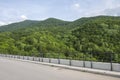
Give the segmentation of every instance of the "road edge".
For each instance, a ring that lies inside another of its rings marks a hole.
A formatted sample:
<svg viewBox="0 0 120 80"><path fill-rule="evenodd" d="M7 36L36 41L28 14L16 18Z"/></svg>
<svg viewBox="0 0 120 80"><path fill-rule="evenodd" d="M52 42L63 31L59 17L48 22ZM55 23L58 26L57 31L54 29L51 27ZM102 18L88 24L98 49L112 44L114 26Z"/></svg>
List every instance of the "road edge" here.
<svg viewBox="0 0 120 80"><path fill-rule="evenodd" d="M65 65L58 64L43 62L36 61L26 60L19 59L11 58L7 58L7 59L20 61L25 62L30 62L31 63L44 65L54 67L58 67L66 69L68 69L72 70L85 72L97 74L110 76L115 77L116 77L120 78L120 72L109 71L103 70L93 69L89 68L77 67Z"/></svg>

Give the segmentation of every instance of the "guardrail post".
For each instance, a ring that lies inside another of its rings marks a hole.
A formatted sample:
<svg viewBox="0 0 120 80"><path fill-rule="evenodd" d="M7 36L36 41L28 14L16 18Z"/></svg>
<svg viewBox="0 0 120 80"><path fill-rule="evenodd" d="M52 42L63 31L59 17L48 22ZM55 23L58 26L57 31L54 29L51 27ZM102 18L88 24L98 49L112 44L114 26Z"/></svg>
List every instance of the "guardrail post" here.
<svg viewBox="0 0 120 80"><path fill-rule="evenodd" d="M42 54L42 63L43 61L43 52Z"/></svg>
<svg viewBox="0 0 120 80"><path fill-rule="evenodd" d="M58 59L58 64L60 64L60 59Z"/></svg>
<svg viewBox="0 0 120 80"><path fill-rule="evenodd" d="M15 54L14 57L15 59Z"/></svg>
<svg viewBox="0 0 120 80"><path fill-rule="evenodd" d="M24 54L23 56L23 61L24 59Z"/></svg>
<svg viewBox="0 0 120 80"><path fill-rule="evenodd" d="M29 60L29 56L27 56L27 60Z"/></svg>
<svg viewBox="0 0 120 80"><path fill-rule="evenodd" d="M90 52L90 57L91 61L90 59L91 63L91 68L93 68L92 57L92 52Z"/></svg>
<svg viewBox="0 0 120 80"><path fill-rule="evenodd" d="M51 61L49 53L47 53L47 58L49 59L49 63L51 63Z"/></svg>
<svg viewBox="0 0 120 80"><path fill-rule="evenodd" d="M5 54L5 57L7 57L7 54Z"/></svg>
<svg viewBox="0 0 120 80"><path fill-rule="evenodd" d="M38 56L39 60L38 60L40 63L40 56L39 58Z"/></svg>
<svg viewBox="0 0 120 80"><path fill-rule="evenodd" d="M33 57L33 62L34 60L34 55Z"/></svg>
<svg viewBox="0 0 120 80"><path fill-rule="evenodd" d="M85 52L83 55L83 67L85 67L85 58L86 60L85 56Z"/></svg>
<svg viewBox="0 0 120 80"><path fill-rule="evenodd" d="M113 67L112 62L113 56L111 52L110 54L110 59L111 71L113 71Z"/></svg>
<svg viewBox="0 0 120 80"><path fill-rule="evenodd" d="M51 58L49 58L49 63L51 63Z"/></svg>
<svg viewBox="0 0 120 80"><path fill-rule="evenodd" d="M20 56L19 54L19 58L20 60Z"/></svg>
<svg viewBox="0 0 120 80"><path fill-rule="evenodd" d="M40 63L41 54L40 52L39 55L39 61Z"/></svg>
<svg viewBox="0 0 120 80"><path fill-rule="evenodd" d="M71 59L70 57L69 63L70 67L72 64L71 63Z"/></svg>
<svg viewBox="0 0 120 80"><path fill-rule="evenodd" d="M60 53L58 53L58 64L60 64Z"/></svg>

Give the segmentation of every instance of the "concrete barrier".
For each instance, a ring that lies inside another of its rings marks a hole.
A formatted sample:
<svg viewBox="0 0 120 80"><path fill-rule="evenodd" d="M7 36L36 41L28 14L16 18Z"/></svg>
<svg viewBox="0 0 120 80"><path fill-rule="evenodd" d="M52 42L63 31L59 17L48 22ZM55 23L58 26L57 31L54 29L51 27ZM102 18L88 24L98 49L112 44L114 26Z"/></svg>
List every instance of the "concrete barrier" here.
<svg viewBox="0 0 120 80"><path fill-rule="evenodd" d="M49 63L49 58L43 58L43 62L45 62Z"/></svg>
<svg viewBox="0 0 120 80"><path fill-rule="evenodd" d="M40 58L38 57L34 57L34 61L40 61Z"/></svg>
<svg viewBox="0 0 120 80"><path fill-rule="evenodd" d="M29 58L26 56L24 56L24 59L27 60Z"/></svg>
<svg viewBox="0 0 120 80"><path fill-rule="evenodd" d="M60 59L60 64L66 65L70 65L70 60L62 59Z"/></svg>
<svg viewBox="0 0 120 80"><path fill-rule="evenodd" d="M33 57L28 56L27 59L28 60L33 60Z"/></svg>
<svg viewBox="0 0 120 80"><path fill-rule="evenodd" d="M19 56L21 60L22 58L23 60L23 56Z"/></svg>
<svg viewBox="0 0 120 80"><path fill-rule="evenodd" d="M51 58L51 63L58 64L58 59Z"/></svg>
<svg viewBox="0 0 120 80"><path fill-rule="evenodd" d="M120 72L120 64L116 63L112 63L113 67L113 71L117 71Z"/></svg>
<svg viewBox="0 0 120 80"><path fill-rule="evenodd" d="M82 67L83 67L83 61L73 60L71 60L71 66Z"/></svg>
<svg viewBox="0 0 120 80"><path fill-rule="evenodd" d="M85 67L87 68L91 68L91 62L89 61L85 61Z"/></svg>
<svg viewBox="0 0 120 80"><path fill-rule="evenodd" d="M93 68L96 69L109 70L111 70L111 64L110 63L98 62L92 62Z"/></svg>
<svg viewBox="0 0 120 80"><path fill-rule="evenodd" d="M14 58L17 58L17 55L14 55ZM8 54L7 57L9 57Z"/></svg>

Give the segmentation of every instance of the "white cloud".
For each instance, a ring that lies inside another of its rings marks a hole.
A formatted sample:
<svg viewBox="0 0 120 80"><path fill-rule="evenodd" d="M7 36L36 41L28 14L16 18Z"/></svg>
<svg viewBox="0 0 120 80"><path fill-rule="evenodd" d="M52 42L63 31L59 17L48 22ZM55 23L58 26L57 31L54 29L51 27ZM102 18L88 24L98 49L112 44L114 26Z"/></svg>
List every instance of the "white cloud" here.
<svg viewBox="0 0 120 80"><path fill-rule="evenodd" d="M20 16L22 20L24 20L28 19L27 16L23 15Z"/></svg>
<svg viewBox="0 0 120 80"><path fill-rule="evenodd" d="M91 9L86 9L86 11L82 13L84 13L85 14L81 16L85 16L88 17L92 16L105 15L116 16L120 16L120 6L120 0L104 0L102 2L103 5L99 5L98 7L96 6L95 8ZM119 1L118 3L117 1L118 1Z"/></svg>
<svg viewBox="0 0 120 80"><path fill-rule="evenodd" d="M108 9L112 9L118 7L120 7L120 0L104 0L105 5L104 8Z"/></svg>
<svg viewBox="0 0 120 80"><path fill-rule="evenodd" d="M0 26L5 25L7 23L0 21Z"/></svg>
<svg viewBox="0 0 120 80"><path fill-rule="evenodd" d="M80 4L77 3L73 5L75 6L73 7L80 8Z"/></svg>
<svg viewBox="0 0 120 80"><path fill-rule="evenodd" d="M1 21L0 22L0 26L11 24L13 22L11 22L7 21L9 22Z"/></svg>
<svg viewBox="0 0 120 80"><path fill-rule="evenodd" d="M89 12L91 11L87 12L85 12L84 16L86 17L95 16L102 15L106 15L106 13L104 13L104 10L95 10L93 11Z"/></svg>
<svg viewBox="0 0 120 80"><path fill-rule="evenodd" d="M116 7L116 8L107 9L102 12L106 13L108 15L116 16L120 16L120 7Z"/></svg>
<svg viewBox="0 0 120 80"><path fill-rule="evenodd" d="M103 15L116 16L120 16L120 7L115 7L117 8L110 8L102 10L98 10L92 11L88 13L87 12L83 15L87 17L94 16Z"/></svg>
<svg viewBox="0 0 120 80"><path fill-rule="evenodd" d="M80 4L78 3L76 3L72 5L72 8L76 10L80 10Z"/></svg>

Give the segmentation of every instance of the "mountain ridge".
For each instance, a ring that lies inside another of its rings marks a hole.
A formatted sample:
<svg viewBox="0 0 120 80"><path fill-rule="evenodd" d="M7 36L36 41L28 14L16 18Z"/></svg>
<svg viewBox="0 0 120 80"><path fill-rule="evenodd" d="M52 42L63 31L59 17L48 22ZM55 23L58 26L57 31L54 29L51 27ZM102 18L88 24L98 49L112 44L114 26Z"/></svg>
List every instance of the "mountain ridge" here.
<svg viewBox="0 0 120 80"><path fill-rule="evenodd" d="M114 20L119 19L120 21L120 17L112 16L97 16L93 17L86 17L80 18L76 20L72 21L65 21L60 19L54 18L50 18L43 20L38 21L40 20L26 20L19 22L8 24L9 25L0 26L0 31L9 31L13 30L11 31L16 30L16 27L18 29L30 27L34 26L38 27L42 26L43 27L47 26L45 27L52 26L66 26L66 25L71 27L78 26L85 24L86 22L90 22L91 20L91 22L95 20L98 21L96 20L102 21L103 18L104 22L106 20Z"/></svg>

